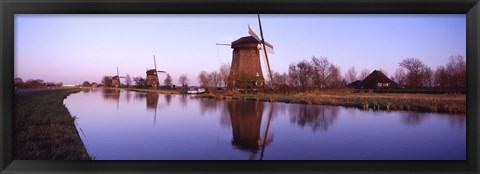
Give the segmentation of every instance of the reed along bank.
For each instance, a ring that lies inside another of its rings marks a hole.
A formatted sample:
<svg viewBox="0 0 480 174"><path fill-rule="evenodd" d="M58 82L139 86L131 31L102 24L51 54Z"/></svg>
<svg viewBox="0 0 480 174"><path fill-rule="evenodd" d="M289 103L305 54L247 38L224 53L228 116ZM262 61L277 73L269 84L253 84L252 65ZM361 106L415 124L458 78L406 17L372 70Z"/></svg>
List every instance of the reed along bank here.
<svg viewBox="0 0 480 174"><path fill-rule="evenodd" d="M293 103L327 105L353 107L367 110L370 109L376 110L397 111L429 112L442 113L466 113L466 94L419 94L397 93L379 93L369 92L365 93L361 92L341 91L313 91L305 92L283 93L243 93L228 91L220 92L199 95L198 97L225 99L254 100L261 101Z"/></svg>
<svg viewBox="0 0 480 174"><path fill-rule="evenodd" d="M82 91L78 88L72 89L62 89L22 92L16 91L14 97L14 160L91 160L92 158L88 153L75 126L75 117L73 117L63 103L63 101L68 95Z"/></svg>

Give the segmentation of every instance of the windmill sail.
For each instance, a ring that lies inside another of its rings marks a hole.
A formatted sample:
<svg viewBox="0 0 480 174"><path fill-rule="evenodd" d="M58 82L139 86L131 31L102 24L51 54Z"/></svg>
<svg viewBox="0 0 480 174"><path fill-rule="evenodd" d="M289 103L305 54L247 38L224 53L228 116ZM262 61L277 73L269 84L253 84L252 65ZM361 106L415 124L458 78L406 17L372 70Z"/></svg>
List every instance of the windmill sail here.
<svg viewBox="0 0 480 174"><path fill-rule="evenodd" d="M252 30L250 26L248 24L248 33L258 41L261 42L261 40L256 33Z"/></svg>
<svg viewBox="0 0 480 174"><path fill-rule="evenodd" d="M268 43L268 44L272 51L273 53L273 46L267 42L266 42L263 36L263 32L260 18L260 14L257 14L258 18L259 26L260 30L261 42L263 46L264 50L264 52L267 63L268 70L271 83L272 88L274 88L274 86L272 74L270 67L267 51L267 48L266 43ZM256 34L253 31L251 32L254 34Z"/></svg>
<svg viewBox="0 0 480 174"><path fill-rule="evenodd" d="M251 36L255 38L258 42L262 43L262 41L258 36L251 28L248 24L248 32L250 35ZM273 45L266 41L264 41L264 44L266 48L265 48L268 53L273 54L274 54ZM262 48L259 49L262 50Z"/></svg>

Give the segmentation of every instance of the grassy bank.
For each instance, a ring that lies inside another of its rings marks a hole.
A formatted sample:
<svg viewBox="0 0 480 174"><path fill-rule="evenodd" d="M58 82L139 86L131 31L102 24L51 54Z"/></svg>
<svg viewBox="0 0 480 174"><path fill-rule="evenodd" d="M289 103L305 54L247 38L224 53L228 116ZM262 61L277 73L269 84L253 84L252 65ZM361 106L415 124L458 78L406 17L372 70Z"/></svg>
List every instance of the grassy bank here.
<svg viewBox="0 0 480 174"><path fill-rule="evenodd" d="M14 100L14 113L15 123L14 127L15 137L14 141L15 145L14 155L14 159L19 160L88 160L92 159L87 152L75 126L75 118L71 116L69 112L62 101L70 94L81 91L81 89L59 89L57 90L50 90L27 92L16 93Z"/></svg>
<svg viewBox="0 0 480 174"><path fill-rule="evenodd" d="M388 93L357 93L345 91L339 92L312 92L304 93L282 94L263 94L265 93L250 94L238 93L231 91L227 92L212 94L203 94L198 96L201 97L226 99L234 99L249 100L270 101L292 103L330 105L354 107L362 109L387 110L390 111L408 111L427 112L450 113L466 113L466 98L465 94L410 94Z"/></svg>

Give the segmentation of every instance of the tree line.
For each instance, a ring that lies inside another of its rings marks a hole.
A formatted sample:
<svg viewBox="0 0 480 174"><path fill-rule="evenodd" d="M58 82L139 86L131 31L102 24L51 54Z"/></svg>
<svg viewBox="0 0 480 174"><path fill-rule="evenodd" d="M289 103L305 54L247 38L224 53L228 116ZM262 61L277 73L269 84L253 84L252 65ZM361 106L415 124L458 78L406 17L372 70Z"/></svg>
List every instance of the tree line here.
<svg viewBox="0 0 480 174"><path fill-rule="evenodd" d="M288 68L288 72L278 72L272 71L272 76L273 80L267 79L265 83L267 87L273 85L279 88L285 88L301 90L314 89L334 89L344 87L349 84L356 81L365 79L372 71L363 68L359 73L354 66L349 67L343 76L340 67L330 62L327 57L316 57L314 56L309 59L305 59L298 62L291 63ZM466 59L462 56L450 56L447 65L442 65L434 69L425 64L419 58L407 58L399 62L394 75L389 78L398 84L403 88L408 89L432 89L455 90L466 90ZM218 70L209 72L205 71L201 71L197 78L200 86L214 88L227 86L230 69L230 64L222 64ZM384 70L380 69L387 77L388 75Z"/></svg>
<svg viewBox="0 0 480 174"><path fill-rule="evenodd" d="M63 85L63 83L61 82L57 83L49 82L45 82L44 80L38 79L30 79L24 82L22 78L15 78L14 81L14 87L17 88L36 88L55 87L62 87Z"/></svg>

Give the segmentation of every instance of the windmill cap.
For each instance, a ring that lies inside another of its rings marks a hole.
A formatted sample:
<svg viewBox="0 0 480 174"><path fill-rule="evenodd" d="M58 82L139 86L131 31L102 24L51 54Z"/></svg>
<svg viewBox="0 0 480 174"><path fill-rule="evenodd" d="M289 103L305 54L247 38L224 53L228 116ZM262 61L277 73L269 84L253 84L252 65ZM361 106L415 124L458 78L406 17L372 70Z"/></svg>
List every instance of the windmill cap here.
<svg viewBox="0 0 480 174"><path fill-rule="evenodd" d="M246 37L242 37L236 40L231 43L231 48L233 48L239 45L248 44L256 44L261 43L253 37L251 36L244 36Z"/></svg>
<svg viewBox="0 0 480 174"><path fill-rule="evenodd" d="M156 74L156 69L149 69L151 70L147 70L146 73L149 74Z"/></svg>

